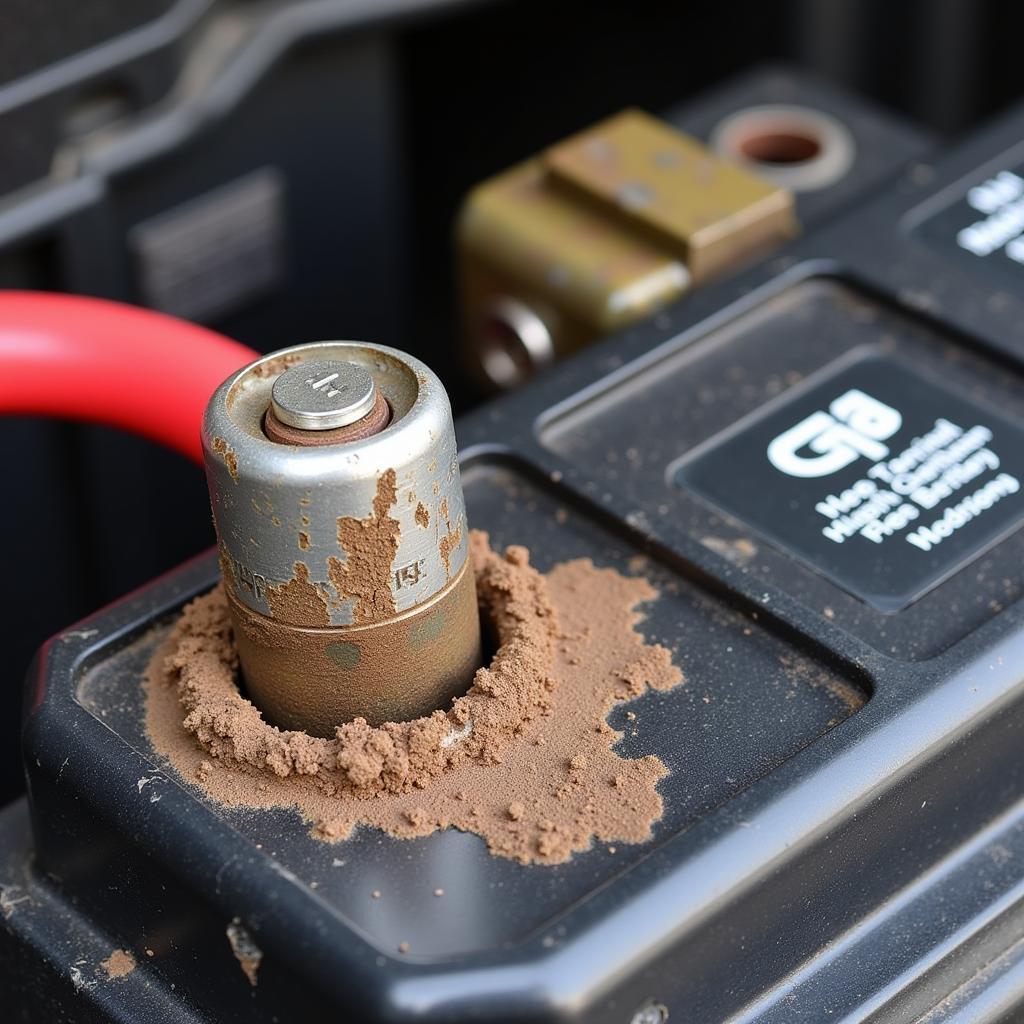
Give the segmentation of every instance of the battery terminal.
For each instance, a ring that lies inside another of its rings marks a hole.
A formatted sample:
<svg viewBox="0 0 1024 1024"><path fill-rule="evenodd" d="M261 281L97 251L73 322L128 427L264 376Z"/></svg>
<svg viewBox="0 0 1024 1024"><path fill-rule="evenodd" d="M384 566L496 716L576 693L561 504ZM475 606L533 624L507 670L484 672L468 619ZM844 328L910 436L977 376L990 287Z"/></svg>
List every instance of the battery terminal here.
<svg viewBox="0 0 1024 1024"><path fill-rule="evenodd" d="M459 224L463 308L471 361L487 382L503 388L516 385L559 356L656 312L691 288L738 266L798 233L791 191L715 154L697 140L642 111L630 109L549 148L545 152L478 186L465 201Z"/></svg>

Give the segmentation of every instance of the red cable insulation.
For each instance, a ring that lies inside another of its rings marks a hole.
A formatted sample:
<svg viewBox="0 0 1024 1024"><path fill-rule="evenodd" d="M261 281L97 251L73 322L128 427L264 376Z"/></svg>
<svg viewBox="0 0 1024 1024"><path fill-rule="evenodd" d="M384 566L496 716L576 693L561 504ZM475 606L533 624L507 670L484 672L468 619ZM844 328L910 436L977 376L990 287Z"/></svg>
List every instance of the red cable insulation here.
<svg viewBox="0 0 1024 1024"><path fill-rule="evenodd" d="M203 413L212 393L231 373L259 356L256 352L211 330L159 313L108 300L41 292L0 291L0 414L55 417L102 423L148 437L202 463L199 435Z"/></svg>

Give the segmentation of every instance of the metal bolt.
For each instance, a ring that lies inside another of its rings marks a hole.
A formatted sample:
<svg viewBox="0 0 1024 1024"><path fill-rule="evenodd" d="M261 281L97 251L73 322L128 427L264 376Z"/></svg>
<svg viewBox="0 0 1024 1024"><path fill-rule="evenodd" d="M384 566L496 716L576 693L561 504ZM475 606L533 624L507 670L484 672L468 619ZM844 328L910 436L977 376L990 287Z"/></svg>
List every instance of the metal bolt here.
<svg viewBox="0 0 1024 1024"><path fill-rule="evenodd" d="M476 340L477 354L481 368L490 382L502 388L510 388L520 385L536 372L550 364L554 358L554 345L550 332L542 319L528 306L514 299L502 297L492 302L481 317Z"/></svg>
<svg viewBox="0 0 1024 1024"><path fill-rule="evenodd" d="M367 369L354 363L335 360L323 360L299 363L283 373L275 380L272 391L272 409L278 420L290 426L305 430L331 430L349 425L363 418L373 409L376 398L376 389L373 378Z"/></svg>

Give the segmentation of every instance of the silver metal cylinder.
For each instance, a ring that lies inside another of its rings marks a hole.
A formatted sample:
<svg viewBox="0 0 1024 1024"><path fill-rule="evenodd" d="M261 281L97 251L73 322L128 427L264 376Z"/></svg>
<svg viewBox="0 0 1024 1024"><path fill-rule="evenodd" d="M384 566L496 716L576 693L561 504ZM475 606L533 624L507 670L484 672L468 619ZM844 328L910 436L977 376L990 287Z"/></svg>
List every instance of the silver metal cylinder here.
<svg viewBox="0 0 1024 1024"><path fill-rule="evenodd" d="M203 428L203 446L226 591L231 607L243 673L250 697L273 724L328 736L342 722L361 716L373 724L430 713L467 688L481 656L474 578L467 559L467 528L450 404L438 377L420 361L388 347L357 342L322 342L281 350L242 369L219 388L208 405ZM360 423L370 423L374 408L384 410L371 436L359 436Z"/></svg>

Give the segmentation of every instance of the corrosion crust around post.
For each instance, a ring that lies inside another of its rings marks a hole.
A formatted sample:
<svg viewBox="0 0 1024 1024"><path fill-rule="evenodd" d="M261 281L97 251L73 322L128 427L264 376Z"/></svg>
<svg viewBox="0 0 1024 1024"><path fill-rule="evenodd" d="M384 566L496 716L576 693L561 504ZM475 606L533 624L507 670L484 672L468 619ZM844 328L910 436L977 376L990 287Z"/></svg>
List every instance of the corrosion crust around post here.
<svg viewBox="0 0 1024 1024"><path fill-rule="evenodd" d="M225 595L218 589L188 606L161 655L154 659L147 687L147 725L155 748L185 780L200 786L211 799L228 804L295 807L319 838L339 841L361 822L404 838L452 827L481 834L492 853L528 863L558 863L597 839L634 842L645 840L663 808L656 784L666 771L658 757L624 758L613 749L620 735L606 723L607 714L616 703L680 684L681 676L666 648L647 643L637 631L638 605L657 596L648 582L579 560L558 566L544 577L530 565L527 549L511 546L502 557L491 551L483 534L471 534L471 561L483 612L497 633L498 649L491 663L477 672L471 689L445 709L411 721L390 721L375 727L361 719L337 725L329 738L270 727L236 686L237 657Z"/></svg>
<svg viewBox="0 0 1024 1024"><path fill-rule="evenodd" d="M331 628L325 601L310 584L294 580L284 587L292 604L306 603L324 617L316 626L299 627L257 615L227 592L226 598L233 622L236 646L247 669L246 684L250 696L274 725L330 738L337 723L362 718L375 727L389 721L414 718L437 708L445 708L468 689L480 664L480 623L473 569L467 562L447 587L426 602L392 618L359 626Z"/></svg>

